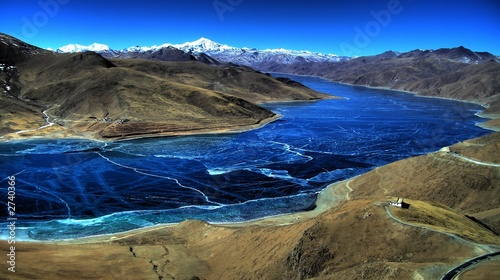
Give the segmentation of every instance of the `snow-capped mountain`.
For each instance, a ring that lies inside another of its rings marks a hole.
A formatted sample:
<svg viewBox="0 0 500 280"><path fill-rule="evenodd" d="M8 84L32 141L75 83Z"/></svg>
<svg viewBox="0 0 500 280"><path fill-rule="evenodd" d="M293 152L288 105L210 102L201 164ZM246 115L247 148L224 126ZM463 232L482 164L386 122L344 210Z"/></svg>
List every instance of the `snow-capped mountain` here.
<svg viewBox="0 0 500 280"><path fill-rule="evenodd" d="M197 54L210 52L214 53L218 53L228 51L233 51L239 49L234 47L233 47L215 42L209 39L203 37L193 42L188 42L181 44L174 44L170 46L177 48L186 52L191 52Z"/></svg>
<svg viewBox="0 0 500 280"><path fill-rule="evenodd" d="M85 51L103 52L112 50L106 45L97 43L93 43L93 44L87 46L76 44L69 44L65 46L63 46L57 49L56 52L63 53L86 52Z"/></svg>
<svg viewBox="0 0 500 280"><path fill-rule="evenodd" d="M218 43L203 37L195 41L178 44L172 44L168 43L157 46L134 46L120 50L114 50L105 45L96 43L88 46L84 46L76 44L71 44L57 49L56 52L66 53L71 52L94 51L106 57L113 58L113 57L130 58L143 56L142 53L153 53L169 47L178 49L198 57L202 54L208 55L213 58L221 62L229 62L243 65L255 68L260 70L269 68L271 64L292 64L298 62L334 62L350 59L347 57L343 57L331 54L325 54L306 51L301 51L282 49L272 49L260 50L253 48L238 48Z"/></svg>
<svg viewBox="0 0 500 280"><path fill-rule="evenodd" d="M277 49L270 49L260 50L253 48L238 48L218 43L205 38L202 38L193 42L189 42L182 44L172 46L187 52L190 52L196 55L203 53L207 54L216 59L222 62L229 62L262 69L265 64L275 63L284 64L291 64L297 62L330 62L344 60L349 58L330 54L314 53L316 52L290 50L281 48Z"/></svg>

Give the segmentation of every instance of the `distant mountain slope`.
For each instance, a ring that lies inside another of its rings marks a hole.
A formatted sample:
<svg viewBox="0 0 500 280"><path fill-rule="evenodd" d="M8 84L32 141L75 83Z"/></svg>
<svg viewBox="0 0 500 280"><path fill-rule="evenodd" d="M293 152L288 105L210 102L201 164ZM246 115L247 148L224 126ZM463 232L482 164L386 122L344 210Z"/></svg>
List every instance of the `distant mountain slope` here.
<svg viewBox="0 0 500 280"><path fill-rule="evenodd" d="M2 74L4 87L10 90L0 94L0 118L3 133L26 131L17 134L29 136L55 132L60 134L113 139L146 136L187 134L220 131L232 131L257 126L276 117L274 113L251 102L262 102L270 100L312 100L332 97L314 91L303 86L291 85L248 68L230 65L210 66L196 61L172 62L145 60L109 60L94 52L59 54L22 44L9 36L3 35L5 48L10 51L0 53L3 59L11 58L10 53L20 54L12 59L11 65L4 64L3 68L12 67L12 73ZM177 56L182 60L192 57L179 50L166 48L159 50L170 57ZM10 112L13 105L24 107L16 112Z"/></svg>
<svg viewBox="0 0 500 280"><path fill-rule="evenodd" d="M331 96L324 95L316 93L298 82L293 82L289 79L279 78L275 79L268 75L264 75L248 67L230 64L223 64L216 67L201 63L191 62L193 63L175 62L152 61L136 59L112 59L111 61L118 66L134 70L182 84L189 85L217 92L221 92L239 97L254 103L259 103L275 101L312 100L323 98L331 98Z"/></svg>
<svg viewBox="0 0 500 280"><path fill-rule="evenodd" d="M192 55L175 48L171 47L166 47L156 50L152 50L144 52L130 52L125 58L149 59L152 59L166 61L196 61L197 59ZM107 56L104 54L103 56L110 58L114 56Z"/></svg>
<svg viewBox="0 0 500 280"><path fill-rule="evenodd" d="M51 51L45 50L32 45L26 43L18 39L8 35L0 33L0 64L7 65L12 65L17 62L22 61L34 55L47 55L52 53Z"/></svg>
<svg viewBox="0 0 500 280"><path fill-rule="evenodd" d="M19 80L20 74L17 65L35 56L51 56L52 52L28 44L6 34L0 33L0 126L0 136L10 132L24 130L27 128L43 126L46 122L43 116L41 108L36 104L24 101L19 98L19 94L22 86ZM18 120L15 122L12 120Z"/></svg>
<svg viewBox="0 0 500 280"><path fill-rule="evenodd" d="M296 63L288 65L278 64L260 70L291 73L302 75L312 75L324 77L331 80L350 84L394 89L407 91L416 93L420 95L449 98L476 102L490 106L485 112L491 114L500 114L500 66L499 59L494 55L483 52L474 52L463 47L448 49L440 49L433 51L428 51L417 50L404 53L388 52L375 56L361 57L342 62L306 63Z"/></svg>

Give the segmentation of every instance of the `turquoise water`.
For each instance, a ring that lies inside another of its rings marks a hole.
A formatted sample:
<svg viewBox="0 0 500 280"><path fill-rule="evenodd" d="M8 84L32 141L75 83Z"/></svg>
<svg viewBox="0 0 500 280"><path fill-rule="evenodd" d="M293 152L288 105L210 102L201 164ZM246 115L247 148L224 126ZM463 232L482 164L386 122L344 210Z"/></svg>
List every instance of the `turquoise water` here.
<svg viewBox="0 0 500 280"><path fill-rule="evenodd" d="M188 219L200 219L215 223L243 221L313 208L317 193L331 183L352 177L393 161L438 150L444 146L489 133L475 124L484 120L474 115L482 109L479 105L447 100L423 98L399 92L341 85L317 78L291 76L295 79L318 91L344 97L344 100L326 100L314 102L266 104L266 107L282 115L282 118L261 128L243 133L161 138L111 142L68 139L11 141L0 143L0 186L3 194L1 216L7 217L7 198L8 176L16 176L16 239L21 240L44 240L65 239L124 231L164 223L176 223ZM1 239L8 238L6 217L1 226Z"/></svg>

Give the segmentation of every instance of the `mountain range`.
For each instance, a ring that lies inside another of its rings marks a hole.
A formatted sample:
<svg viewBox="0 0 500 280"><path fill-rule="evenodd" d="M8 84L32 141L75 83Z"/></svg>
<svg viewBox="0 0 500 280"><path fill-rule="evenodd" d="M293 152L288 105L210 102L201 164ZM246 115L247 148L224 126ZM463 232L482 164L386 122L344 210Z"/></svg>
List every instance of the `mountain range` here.
<svg viewBox="0 0 500 280"><path fill-rule="evenodd" d="M488 107L484 113L491 114L500 114L500 65L498 57L486 52L475 52L462 46L455 48L444 48L436 50L417 50L401 53L390 51L373 56L355 58L338 63L330 62L281 64L277 64L265 70L290 73L301 75L310 75L323 77L332 80L353 85L388 88L410 92L425 96L440 97L469 101L478 103Z"/></svg>
<svg viewBox="0 0 500 280"><path fill-rule="evenodd" d="M280 100L307 100L327 97L290 81L275 79L260 72L276 72L317 76L348 84L401 90L427 96L449 98L479 103L486 107L483 116L493 119L484 125L494 129L500 129L500 65L498 56L485 52L475 52L463 47L403 52L388 51L379 55L353 58L334 55L281 49L265 50L233 47L202 38L193 42L146 47L132 47L122 50L112 50L108 46L96 43L89 46L68 45L52 51L33 46L2 33L0 39L0 83L4 93L1 98L10 105L3 108L1 133L28 131L37 134L39 128L51 123L58 123L43 131L59 129L89 133L94 137L115 138L211 130L222 130L255 124L272 117L272 112L265 113L257 103ZM164 116L169 116L168 125L162 125L156 114L149 114L144 104L155 108L160 105ZM165 97L164 92L175 93L182 98ZM143 92L151 92L140 102L135 102Z"/></svg>
<svg viewBox="0 0 500 280"><path fill-rule="evenodd" d="M198 40L181 44L164 44L159 46L145 47L136 46L121 50L113 50L104 45L95 43L89 46L69 45L59 48L55 52L67 52L93 50L107 58L134 58L153 59L170 61L175 60L196 60L210 64L230 63L247 66L263 72L275 72L322 77L334 81L355 85L386 88L405 91L425 96L448 98L478 103L486 107L482 115L494 119L486 123L489 128L500 129L500 57L487 52L476 52L461 46L454 48L444 48L433 50L422 50L418 49L406 52L388 51L378 55L358 57L349 57L305 51L277 49L258 50L254 48L238 48L218 43L205 38Z"/></svg>
<svg viewBox="0 0 500 280"><path fill-rule="evenodd" d="M333 97L315 91L287 79L276 79L247 67L232 64L214 65L200 62L192 56L177 49L167 47L156 51L151 59L108 59L93 51L74 53L59 53L41 49L4 34L0 34L0 84L3 88L0 98L1 105L0 112L0 133L7 137L46 135L53 137L77 136L91 138L119 139L138 137L233 131L259 126L277 117L274 113L258 105L264 101L314 100Z"/></svg>
<svg viewBox="0 0 500 280"><path fill-rule="evenodd" d="M157 46L134 46L119 50L112 49L107 45L96 43L87 46L76 44L69 44L56 49L55 52L60 53L71 53L89 51L93 51L107 58L128 58L157 52L166 49L177 49L197 57L204 53L222 62L228 62L242 65L252 67L258 70L267 71L277 64L287 65L305 63L322 63L341 62L358 58L352 57L321 53L304 50L292 50L280 48L260 50L246 47L240 48L219 43L203 37L197 40L180 44L175 44L167 43ZM474 52L461 46L457 48L443 48L435 50L416 50L405 52L388 51L382 54L373 56L369 56L371 61L376 61L380 58L386 59L399 57L401 58L418 57L422 58L429 57L439 57L448 59L458 63L471 64L478 64L487 61L491 61L500 62L499 57L487 52ZM366 56L362 59L367 60Z"/></svg>
<svg viewBox="0 0 500 280"><path fill-rule="evenodd" d="M260 50L253 48L238 48L215 42L209 39L203 37L195 41L178 44L172 44L168 43L157 46L144 47L134 46L120 50L114 50L103 44L96 43L86 46L75 44L70 44L59 48L55 51L59 53L64 53L88 51L94 51L107 58L128 58L143 57L167 49L175 48L198 58L202 55L207 55L221 62L229 62L254 68L259 70L263 69L264 65L277 63L282 64L291 64L301 62L336 62L349 59L348 57L344 57L331 54L325 54L307 51L301 51L282 49L272 49Z"/></svg>

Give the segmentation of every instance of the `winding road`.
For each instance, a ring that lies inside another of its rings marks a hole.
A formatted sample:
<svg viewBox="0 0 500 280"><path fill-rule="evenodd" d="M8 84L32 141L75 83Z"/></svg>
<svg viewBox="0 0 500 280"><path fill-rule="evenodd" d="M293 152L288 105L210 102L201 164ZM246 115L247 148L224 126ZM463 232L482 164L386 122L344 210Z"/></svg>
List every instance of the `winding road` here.
<svg viewBox="0 0 500 280"><path fill-rule="evenodd" d="M470 158L454 153L448 153L451 155L455 157L466 161L469 162L476 164L485 166L500 167L500 164L491 163L479 161L474 159Z"/></svg>
<svg viewBox="0 0 500 280"><path fill-rule="evenodd" d="M493 257L500 255L499 246L494 246L483 244L476 243L462 238L454 234L435 230L435 229L421 225L417 225L405 222L394 216L390 210L388 206L385 206L385 210L388 215L394 220L404 225L420 228L444 234L457 239L463 242L467 243L472 246L478 247L489 253L468 260L453 268L446 273L440 280L450 280L455 279L459 275L472 267L482 261L489 260Z"/></svg>
<svg viewBox="0 0 500 280"><path fill-rule="evenodd" d="M33 132L44 129L48 127L52 126L56 123L50 122L50 117L47 112L47 110L45 110L42 112L46 118L46 123L48 124L39 127L39 128L28 130L23 130L15 132L16 134L20 134L29 132Z"/></svg>
<svg viewBox="0 0 500 280"><path fill-rule="evenodd" d="M489 260L493 257L498 256L500 255L500 251L497 251L497 252L485 254L474 258L467 261L455 267L446 273L441 279L442 280L450 280L454 279L458 276L463 272L469 269L480 262L485 260Z"/></svg>

